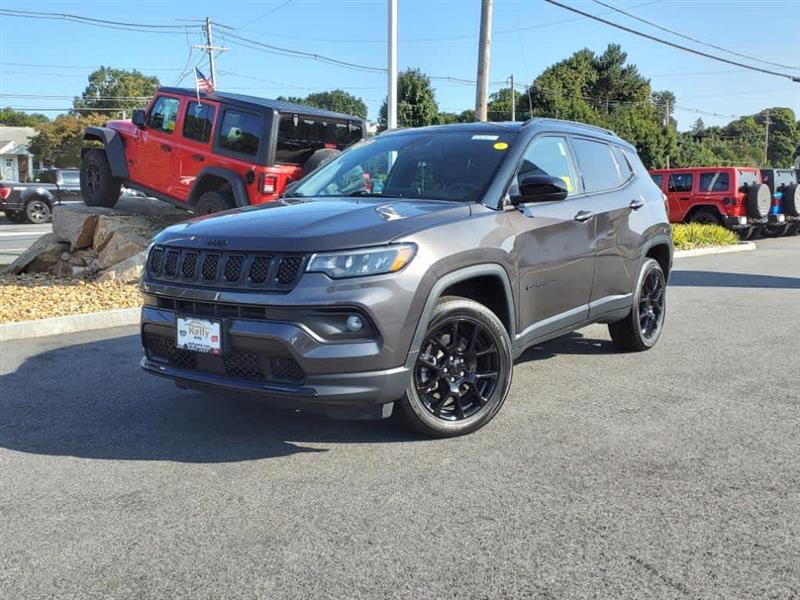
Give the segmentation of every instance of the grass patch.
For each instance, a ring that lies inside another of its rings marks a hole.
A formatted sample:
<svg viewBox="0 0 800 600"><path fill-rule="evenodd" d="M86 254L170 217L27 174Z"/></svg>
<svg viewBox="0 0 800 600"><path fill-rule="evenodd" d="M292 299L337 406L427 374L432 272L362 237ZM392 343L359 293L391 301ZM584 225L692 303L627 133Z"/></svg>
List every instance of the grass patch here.
<svg viewBox="0 0 800 600"><path fill-rule="evenodd" d="M673 243L676 250L687 250L697 248L732 245L738 243L739 239L737 235L732 231L718 225L693 223L686 224L676 224L672 225L672 233Z"/></svg>

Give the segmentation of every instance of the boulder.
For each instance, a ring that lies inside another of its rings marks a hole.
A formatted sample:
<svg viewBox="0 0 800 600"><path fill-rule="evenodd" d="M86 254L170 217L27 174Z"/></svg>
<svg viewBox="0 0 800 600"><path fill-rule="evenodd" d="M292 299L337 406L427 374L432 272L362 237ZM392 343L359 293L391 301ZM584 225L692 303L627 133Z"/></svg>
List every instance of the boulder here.
<svg viewBox="0 0 800 600"><path fill-rule="evenodd" d="M76 250L71 255L70 262L73 266L80 267L84 267L90 265L96 258L96 254L93 249L89 248L90 249Z"/></svg>
<svg viewBox="0 0 800 600"><path fill-rule="evenodd" d="M71 250L86 248L92 245L99 214L110 214L110 209L99 207L91 207L79 205L74 206L56 206L53 215L53 232L61 242L69 242Z"/></svg>
<svg viewBox="0 0 800 600"><path fill-rule="evenodd" d="M147 249L150 243L150 238L143 236L136 232L125 228L121 228L114 231L108 241L98 253L95 264L98 269L104 270L142 251Z"/></svg>
<svg viewBox="0 0 800 600"><path fill-rule="evenodd" d="M100 253L109 242L116 231L123 230L150 238L155 228L150 220L142 216L136 215L127 215L115 214L113 215L103 215L99 216L95 227L92 246L96 252Z"/></svg>
<svg viewBox="0 0 800 600"><path fill-rule="evenodd" d="M139 280L142 274L147 257L147 249L127 258L101 273L97 280L102 282L105 281L119 281L124 283L135 282Z"/></svg>
<svg viewBox="0 0 800 600"><path fill-rule="evenodd" d="M18 274L22 272L50 272L60 261L61 255L69 249L69 244L58 239L55 233L49 233L42 236L23 253L19 256L7 267L7 271L14 274Z"/></svg>

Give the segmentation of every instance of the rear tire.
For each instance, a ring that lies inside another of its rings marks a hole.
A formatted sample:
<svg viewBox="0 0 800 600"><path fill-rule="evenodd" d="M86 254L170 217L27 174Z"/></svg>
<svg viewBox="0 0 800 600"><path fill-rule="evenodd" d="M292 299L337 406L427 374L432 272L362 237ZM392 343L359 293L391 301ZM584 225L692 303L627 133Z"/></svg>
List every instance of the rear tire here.
<svg viewBox="0 0 800 600"><path fill-rule="evenodd" d="M647 258L644 263L641 270L633 300L633 304L630 314L622 320L609 324L608 328L613 342L618 349L628 351L643 351L652 348L658 340L661 334L666 314L666 277L660 265L655 259Z"/></svg>
<svg viewBox="0 0 800 600"><path fill-rule="evenodd" d="M440 299L434 310L410 378L409 386L402 399L396 402L395 408L407 426L426 436L441 438L459 436L478 430L492 420L502 406L508 393L512 378L513 360L510 338L500 319L484 305L469 299L451 296Z"/></svg>
<svg viewBox="0 0 800 600"><path fill-rule="evenodd" d="M47 201L41 198L34 198L27 201L25 205L24 214L27 221L32 224L42 224L50 222L52 218L52 212L50 206Z"/></svg>
<svg viewBox="0 0 800 600"><path fill-rule="evenodd" d="M235 207L235 203L233 197L229 194L225 192L212 190L202 194L197 201L192 209L194 213L202 215L224 211Z"/></svg>
<svg viewBox="0 0 800 600"><path fill-rule="evenodd" d="M81 162L80 175L80 186L84 202L87 206L114 207L120 196L121 180L113 177L105 151L97 149L89 149L84 154Z"/></svg>
<svg viewBox="0 0 800 600"><path fill-rule="evenodd" d="M766 218L770 211L772 200L772 196L768 186L765 184L754 184L748 188L745 202L748 216L752 218L761 219Z"/></svg>
<svg viewBox="0 0 800 600"><path fill-rule="evenodd" d="M795 217L800 216L800 185L796 184L792 184L785 187L783 191L782 203L785 214Z"/></svg>
<svg viewBox="0 0 800 600"><path fill-rule="evenodd" d="M718 213L712 209L708 208L699 208L690 217L689 221L693 223L718 225L722 225L722 221Z"/></svg>

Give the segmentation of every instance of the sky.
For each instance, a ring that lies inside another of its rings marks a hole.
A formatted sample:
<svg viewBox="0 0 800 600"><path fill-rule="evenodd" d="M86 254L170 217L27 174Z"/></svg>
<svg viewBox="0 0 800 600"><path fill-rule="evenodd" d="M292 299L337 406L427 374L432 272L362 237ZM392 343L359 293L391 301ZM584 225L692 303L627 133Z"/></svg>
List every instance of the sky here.
<svg viewBox="0 0 800 600"><path fill-rule="evenodd" d="M23 19L0 15L0 105L35 111L47 110L50 117L71 107L70 97L81 94L89 73L101 65L135 69L158 76L163 85L174 85L188 65L197 63L208 76L202 53L189 47L202 41L199 21L209 15L215 23L234 28L229 33L260 42L385 70L387 59L387 0L247 0L243 1L165 0L118 1L0 0L1 9L70 13L94 18L149 24L189 26L185 32L170 29L163 33L115 30L61 20ZM539 0L495 0L491 58L490 91L497 90L512 73L517 82L530 83L543 69L585 47L600 54L609 43L618 43L656 90L669 89L677 95L676 119L681 130L689 129L699 116L706 125L724 125L735 116L752 114L771 106L791 107L800 119L800 83L743 69L679 51L582 17ZM723 47L767 61L798 67L795 71L754 64L800 76L800 0L767 1L753 0L696 1L678 0L616 0L616 5L647 19ZM213 40L229 49L217 58L218 90L270 97L281 95L304 96L311 92L341 88L363 98L369 109L369 117L375 120L386 93L386 74L344 68L320 61L275 54L244 47L230 35ZM433 77L475 80L480 0L398 0L398 68L419 68ZM441 78L433 81L440 110L456 112L474 107L475 85ZM587 0L561 0L565 3L633 28L735 60L734 56L675 38ZM191 74L183 78L183 85L194 86ZM27 95L55 98L22 98Z"/></svg>

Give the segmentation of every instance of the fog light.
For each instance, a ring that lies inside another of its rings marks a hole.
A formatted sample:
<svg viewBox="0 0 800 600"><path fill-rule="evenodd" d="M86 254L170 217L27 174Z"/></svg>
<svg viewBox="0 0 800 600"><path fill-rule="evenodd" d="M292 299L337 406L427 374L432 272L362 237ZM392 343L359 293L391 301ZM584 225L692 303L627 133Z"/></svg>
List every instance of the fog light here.
<svg viewBox="0 0 800 600"><path fill-rule="evenodd" d="M348 316L346 322L346 327L348 331L355 333L361 331L363 327L363 322L362 318L358 315L353 314Z"/></svg>

